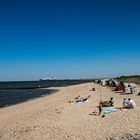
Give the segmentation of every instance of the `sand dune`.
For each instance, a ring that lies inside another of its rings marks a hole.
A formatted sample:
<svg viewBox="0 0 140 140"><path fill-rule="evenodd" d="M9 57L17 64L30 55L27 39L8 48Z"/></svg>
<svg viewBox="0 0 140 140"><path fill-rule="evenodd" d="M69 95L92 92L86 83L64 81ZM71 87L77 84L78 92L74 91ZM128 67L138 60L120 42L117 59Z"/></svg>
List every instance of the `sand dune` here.
<svg viewBox="0 0 140 140"><path fill-rule="evenodd" d="M48 96L24 103L5 108L0 109L0 139L3 140L63 140L104 140L111 137L122 137L127 134L139 134L140 130L140 96L132 95L121 95L117 93L112 92L109 88L100 86L92 83L84 84L66 87L62 87L54 88L59 90L59 92ZM121 112L112 113L104 118L102 118L99 116L92 115L93 110L97 110L96 106L97 106L100 99L100 94L103 100L109 100L110 96L115 98L115 106L120 107L122 106L122 100L124 97L129 98L133 98L136 102L137 106L134 110L130 110L127 112ZM83 104L68 103L68 101L72 100L79 95L82 97L87 97L88 95L92 95L88 102ZM97 89L94 93L90 91L93 87Z"/></svg>

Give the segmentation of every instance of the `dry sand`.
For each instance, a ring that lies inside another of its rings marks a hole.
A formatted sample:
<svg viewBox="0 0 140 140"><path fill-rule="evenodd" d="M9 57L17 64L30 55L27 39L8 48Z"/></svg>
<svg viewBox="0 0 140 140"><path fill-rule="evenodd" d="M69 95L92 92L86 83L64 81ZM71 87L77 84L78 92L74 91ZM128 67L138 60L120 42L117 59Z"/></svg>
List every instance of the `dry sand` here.
<svg viewBox="0 0 140 140"><path fill-rule="evenodd" d="M104 140L110 137L121 137L127 134L140 134L140 96L132 95L121 95L117 93L112 92L109 88L98 85L91 83L84 84L66 87L54 88L59 90L59 92L48 96L24 103L0 109L0 140ZM98 104L100 98L100 94L102 94L102 100L109 100L110 96L115 98L115 106L122 107L122 100L124 97L129 98L133 98L138 106L134 110L130 110L127 112L121 112L112 113L104 118L97 116L91 115L92 111L95 109ZM83 104L68 103L68 101L73 100L77 95L81 95L81 97L86 97L91 94L91 97L87 103ZM93 87L96 88L96 92L89 92Z"/></svg>

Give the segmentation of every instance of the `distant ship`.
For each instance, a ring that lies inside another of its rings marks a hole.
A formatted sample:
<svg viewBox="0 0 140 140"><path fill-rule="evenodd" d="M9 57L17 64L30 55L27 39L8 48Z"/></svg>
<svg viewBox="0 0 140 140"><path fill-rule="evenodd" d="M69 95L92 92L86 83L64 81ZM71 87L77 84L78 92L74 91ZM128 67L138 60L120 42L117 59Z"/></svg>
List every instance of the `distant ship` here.
<svg viewBox="0 0 140 140"><path fill-rule="evenodd" d="M39 81L43 81L52 80L56 80L56 78L54 77L48 77L50 78L46 77L42 77L44 78L39 79Z"/></svg>

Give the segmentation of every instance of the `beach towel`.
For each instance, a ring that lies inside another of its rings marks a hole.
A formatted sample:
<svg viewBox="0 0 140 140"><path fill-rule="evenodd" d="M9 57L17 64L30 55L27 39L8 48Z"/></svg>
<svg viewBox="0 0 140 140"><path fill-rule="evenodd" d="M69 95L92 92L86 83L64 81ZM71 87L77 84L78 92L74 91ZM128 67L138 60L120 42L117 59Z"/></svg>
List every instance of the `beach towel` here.
<svg viewBox="0 0 140 140"><path fill-rule="evenodd" d="M116 112L120 111L120 109L113 107L106 107L108 108L104 108L103 111L103 112L106 111L112 112Z"/></svg>
<svg viewBox="0 0 140 140"><path fill-rule="evenodd" d="M123 109L112 107L108 107L103 109L103 114L105 112L106 113L119 112L120 111L127 112L129 110L127 109Z"/></svg>

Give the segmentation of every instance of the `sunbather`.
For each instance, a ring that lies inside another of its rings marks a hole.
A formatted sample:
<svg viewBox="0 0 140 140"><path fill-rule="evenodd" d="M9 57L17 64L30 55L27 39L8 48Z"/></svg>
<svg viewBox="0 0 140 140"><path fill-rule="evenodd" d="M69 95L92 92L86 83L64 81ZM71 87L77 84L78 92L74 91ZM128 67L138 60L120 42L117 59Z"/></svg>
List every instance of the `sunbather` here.
<svg viewBox="0 0 140 140"><path fill-rule="evenodd" d="M80 102L84 102L88 101L88 100L91 96L90 94L88 97L84 98L80 98L76 100L76 103Z"/></svg>

